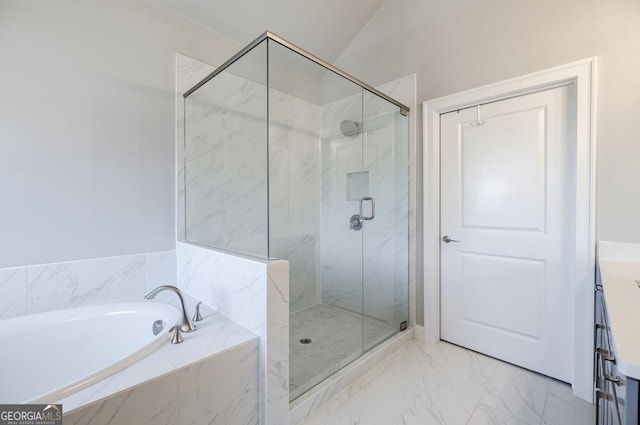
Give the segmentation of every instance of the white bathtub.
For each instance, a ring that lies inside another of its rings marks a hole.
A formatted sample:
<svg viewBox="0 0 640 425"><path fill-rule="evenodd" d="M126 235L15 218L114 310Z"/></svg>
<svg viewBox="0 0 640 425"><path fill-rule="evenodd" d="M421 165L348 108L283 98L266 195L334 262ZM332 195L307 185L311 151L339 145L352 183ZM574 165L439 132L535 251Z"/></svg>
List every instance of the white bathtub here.
<svg viewBox="0 0 640 425"><path fill-rule="evenodd" d="M50 312L15 318L0 321L0 403L50 403L59 400L120 370L147 355L168 340L167 332L180 319L179 311L171 305L146 301L140 302L104 304ZM157 320L161 329L156 336L153 331L153 325Z"/></svg>

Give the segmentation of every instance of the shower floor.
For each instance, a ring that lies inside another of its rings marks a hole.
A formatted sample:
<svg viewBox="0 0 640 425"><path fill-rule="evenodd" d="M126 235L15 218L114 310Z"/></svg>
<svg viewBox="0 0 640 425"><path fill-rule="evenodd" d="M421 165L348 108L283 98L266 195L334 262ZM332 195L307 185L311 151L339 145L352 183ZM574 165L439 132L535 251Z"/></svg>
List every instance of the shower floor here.
<svg viewBox="0 0 640 425"><path fill-rule="evenodd" d="M363 319L361 315L325 304L319 304L290 314L290 399L293 400L332 374L359 357L362 352ZM367 347L373 347L395 334L398 330L378 320L364 317L364 336ZM311 339L310 343L304 344L299 341L306 338Z"/></svg>

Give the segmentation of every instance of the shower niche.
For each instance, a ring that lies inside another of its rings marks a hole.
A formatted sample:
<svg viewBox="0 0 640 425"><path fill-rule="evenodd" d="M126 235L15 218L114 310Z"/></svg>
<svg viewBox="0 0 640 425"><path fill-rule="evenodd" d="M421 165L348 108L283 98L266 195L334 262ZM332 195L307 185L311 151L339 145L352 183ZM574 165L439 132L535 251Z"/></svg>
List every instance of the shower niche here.
<svg viewBox="0 0 640 425"><path fill-rule="evenodd" d="M184 130L185 241L243 255L265 259L283 259L289 262L290 305L289 378L291 401L402 329L409 318L408 234L409 224L409 127L407 107L268 31L184 94L185 125Z"/></svg>

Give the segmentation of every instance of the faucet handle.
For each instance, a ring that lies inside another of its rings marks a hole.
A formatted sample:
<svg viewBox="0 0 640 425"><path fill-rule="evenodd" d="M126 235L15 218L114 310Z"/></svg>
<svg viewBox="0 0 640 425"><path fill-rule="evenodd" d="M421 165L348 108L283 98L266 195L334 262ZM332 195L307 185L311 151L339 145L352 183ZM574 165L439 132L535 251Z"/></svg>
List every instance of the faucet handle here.
<svg viewBox="0 0 640 425"><path fill-rule="evenodd" d="M181 334L180 326L176 325L170 329L170 332L174 332L174 333L171 339L171 344L179 344L183 342L184 340Z"/></svg>
<svg viewBox="0 0 640 425"><path fill-rule="evenodd" d="M196 310L193 317L193 322L198 322L203 320L203 318L200 312L200 305L202 304L201 300L200 302L198 302L196 306Z"/></svg>

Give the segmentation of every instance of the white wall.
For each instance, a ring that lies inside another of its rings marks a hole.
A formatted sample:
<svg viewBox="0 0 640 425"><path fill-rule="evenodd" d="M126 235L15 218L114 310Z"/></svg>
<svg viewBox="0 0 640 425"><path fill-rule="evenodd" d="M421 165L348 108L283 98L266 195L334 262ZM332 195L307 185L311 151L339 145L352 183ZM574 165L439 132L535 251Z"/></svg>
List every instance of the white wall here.
<svg viewBox="0 0 640 425"><path fill-rule="evenodd" d="M431 0L388 0L339 58L336 65L372 84L376 84L414 72L418 74L418 102L423 101L592 56L598 56L597 169L597 223L598 239L640 243L640 141L637 124L640 113L640 3L636 0L544 0L532 2L505 0L476 1L472 0L441 1ZM422 300L422 285L418 277L417 300ZM419 323L423 316L420 304L417 311Z"/></svg>
<svg viewBox="0 0 640 425"><path fill-rule="evenodd" d="M216 64L223 62L242 46L194 23L142 0L84 2L63 0L53 2L0 0L0 197L0 267L16 266L175 249L175 120L174 113L175 53L179 52Z"/></svg>

